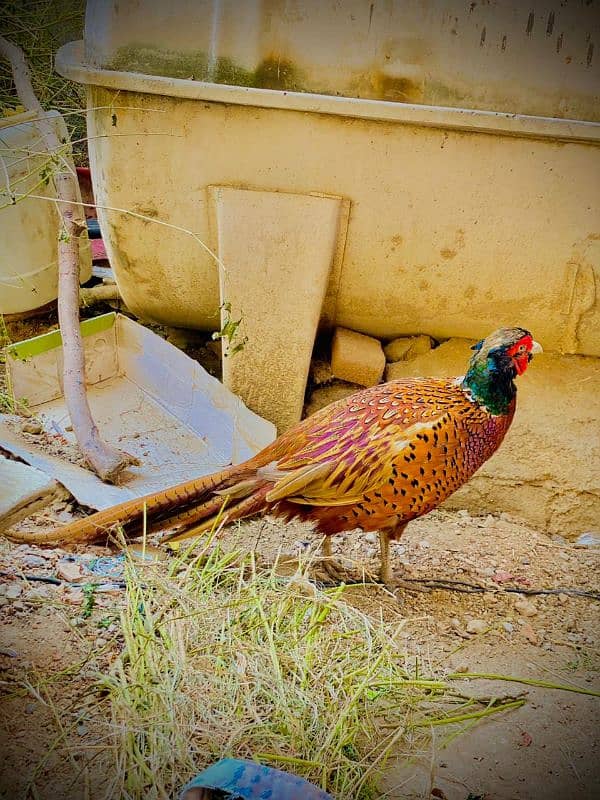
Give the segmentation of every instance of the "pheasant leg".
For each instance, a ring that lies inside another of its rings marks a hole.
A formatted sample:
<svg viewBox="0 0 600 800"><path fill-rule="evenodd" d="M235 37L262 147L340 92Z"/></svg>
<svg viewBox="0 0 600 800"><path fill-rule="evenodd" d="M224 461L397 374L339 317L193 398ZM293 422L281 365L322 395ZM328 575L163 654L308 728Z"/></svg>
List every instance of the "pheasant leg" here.
<svg viewBox="0 0 600 800"><path fill-rule="evenodd" d="M382 583L389 587L393 582L393 577L390 560L390 536L388 532L383 530L379 532L380 554L380 578Z"/></svg>
<svg viewBox="0 0 600 800"><path fill-rule="evenodd" d="M380 581L389 588L394 588L403 585L402 581L394 577L390 554L390 543L392 540L396 541L400 538L406 527L406 523L392 530L382 530L379 532L380 552Z"/></svg>

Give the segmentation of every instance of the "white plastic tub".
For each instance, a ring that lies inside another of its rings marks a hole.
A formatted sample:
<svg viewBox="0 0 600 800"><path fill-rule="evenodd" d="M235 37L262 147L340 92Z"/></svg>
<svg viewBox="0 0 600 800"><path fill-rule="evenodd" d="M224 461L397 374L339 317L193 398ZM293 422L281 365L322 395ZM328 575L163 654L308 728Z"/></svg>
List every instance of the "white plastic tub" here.
<svg viewBox="0 0 600 800"><path fill-rule="evenodd" d="M59 229L59 215L52 200L56 198L51 178L53 167L51 156L46 149L36 125L35 113L28 112L0 119L0 314L22 314L44 306L57 298L58 279L57 252ZM80 244L81 281L85 282L91 276L91 253L88 239L84 233ZM66 143L69 139L66 125L58 112L52 111L45 116L55 127L59 140ZM39 195L42 199L28 197L14 201L14 196L28 194ZM75 174L75 169L69 154L64 155Z"/></svg>

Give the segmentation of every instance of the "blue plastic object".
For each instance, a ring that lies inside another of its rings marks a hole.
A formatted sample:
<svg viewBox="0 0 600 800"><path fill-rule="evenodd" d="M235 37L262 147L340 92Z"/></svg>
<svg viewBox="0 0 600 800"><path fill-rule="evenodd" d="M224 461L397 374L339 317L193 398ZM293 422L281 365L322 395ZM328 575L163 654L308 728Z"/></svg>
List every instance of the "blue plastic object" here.
<svg viewBox="0 0 600 800"><path fill-rule="evenodd" d="M219 790L225 793L226 800L334 800L331 796L300 777L251 761L226 758L212 765L197 776L186 786L181 795L180 800L185 800L187 791L196 788Z"/></svg>

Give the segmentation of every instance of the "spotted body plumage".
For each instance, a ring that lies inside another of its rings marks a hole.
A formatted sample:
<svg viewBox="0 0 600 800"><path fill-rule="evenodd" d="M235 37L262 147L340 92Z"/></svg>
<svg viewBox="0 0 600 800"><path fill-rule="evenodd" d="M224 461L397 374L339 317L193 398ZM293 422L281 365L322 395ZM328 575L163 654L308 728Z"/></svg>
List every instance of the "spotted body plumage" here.
<svg viewBox="0 0 600 800"><path fill-rule="evenodd" d="M289 430L251 459L210 476L200 478L96 514L48 534L19 534L18 540L52 543L101 540L113 524L121 523L130 534L138 533L145 513L147 531L169 528L174 531L167 539L182 539L210 529L217 519L228 522L269 512L285 519L297 517L312 522L317 532L325 535L326 553L330 553L330 535L355 529L380 532L383 580L390 582L389 541L400 536L409 521L430 512L467 481L499 447L514 417L517 393L513 379L524 372L534 352L541 350L528 331L520 328L502 328L477 344L464 377L453 379L417 378L391 382L364 390L328 406Z"/></svg>
<svg viewBox="0 0 600 800"><path fill-rule="evenodd" d="M330 534L356 528L371 531L383 529L398 530L407 522L432 510L470 478L498 447L508 429L514 413L514 401L507 415L492 416L481 405L471 402L460 384L453 380L409 379L376 386L326 407L317 417L311 417L278 439L269 455L279 472L308 470L316 463L329 466L302 487L302 494L289 495L276 502L277 493L271 494L272 512L288 517L300 517L314 521L317 532ZM273 474L268 468L261 471L266 478Z"/></svg>

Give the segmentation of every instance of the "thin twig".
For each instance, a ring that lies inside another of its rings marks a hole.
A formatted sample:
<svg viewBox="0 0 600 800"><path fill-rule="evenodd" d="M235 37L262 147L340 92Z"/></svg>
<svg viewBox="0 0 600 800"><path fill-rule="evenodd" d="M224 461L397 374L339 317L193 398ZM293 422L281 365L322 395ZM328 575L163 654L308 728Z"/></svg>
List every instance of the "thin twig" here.
<svg viewBox="0 0 600 800"><path fill-rule="evenodd" d="M495 587L444 578L401 578L402 583L411 583L424 585L426 591L436 589L469 593L493 593L497 594L508 593L514 593L528 595L557 595L562 594L572 596L584 597L600 601L600 593L588 590L568 587L546 588L520 587Z"/></svg>

